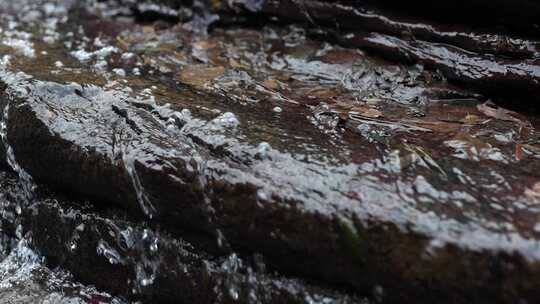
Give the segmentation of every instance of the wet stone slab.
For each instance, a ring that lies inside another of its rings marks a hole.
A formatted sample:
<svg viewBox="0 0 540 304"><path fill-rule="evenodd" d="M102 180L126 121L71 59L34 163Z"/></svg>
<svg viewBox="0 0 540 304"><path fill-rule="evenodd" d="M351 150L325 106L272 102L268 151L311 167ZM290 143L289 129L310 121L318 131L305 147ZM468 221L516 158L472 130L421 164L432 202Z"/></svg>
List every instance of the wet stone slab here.
<svg viewBox="0 0 540 304"><path fill-rule="evenodd" d="M158 301L275 303L293 301L300 303L335 301L350 303L361 301L355 295L372 297L375 301L429 303L436 299L450 303L534 302L538 295L540 247L540 173L537 119L533 113L519 114L494 104L473 85L463 88L448 81L447 76L421 64L402 65L353 49L310 38L304 27L273 24L254 29L238 26L215 27L207 36L193 31L193 23L142 23L121 8L93 2L84 8L68 7L68 3L30 1L0 6L1 109L2 160L20 177L19 194L3 201L22 210L7 221L6 231L16 236L19 229L32 236L30 244L53 264L67 268L78 279L123 297ZM72 205L54 197L61 194L88 200L90 210ZM159 252L144 237L145 231L159 234ZM52 199L38 199L36 192L52 187ZM259 255L271 272L255 271ZM120 242L124 231L130 231L137 237ZM94 210L108 210L105 216Z"/></svg>
<svg viewBox="0 0 540 304"><path fill-rule="evenodd" d="M128 302L120 297L115 297L98 289L91 285L83 285L69 272L61 268L49 268L44 258L35 248L32 244L32 233L26 233L23 222L29 219L25 216L31 212L24 198L25 189L18 181L14 173L0 172L0 211L2 215L0 223L1 227L0 240L0 302L5 303L23 304L32 303L71 303L75 304L92 303L122 304ZM59 227L58 222L54 222L55 227ZM52 236L48 235L44 240Z"/></svg>
<svg viewBox="0 0 540 304"><path fill-rule="evenodd" d="M369 303L367 299L358 298L307 283L303 280L281 277L267 269L264 257L258 255L250 256L245 260L234 254L215 256L195 246L156 227L126 220L126 213L118 209L97 209L87 202L73 200L43 188L34 194L33 201L21 205L20 193L24 192L23 186L17 182L16 175L3 173L0 177L2 204L2 249L6 251L0 264L1 300L7 303L156 303L219 303L223 302L248 303ZM63 265L60 269L49 270L41 255L46 255L48 266ZM98 290L104 290L121 296L116 298ZM83 285L73 280L74 276L79 281L89 285ZM31 248L39 248L40 256Z"/></svg>

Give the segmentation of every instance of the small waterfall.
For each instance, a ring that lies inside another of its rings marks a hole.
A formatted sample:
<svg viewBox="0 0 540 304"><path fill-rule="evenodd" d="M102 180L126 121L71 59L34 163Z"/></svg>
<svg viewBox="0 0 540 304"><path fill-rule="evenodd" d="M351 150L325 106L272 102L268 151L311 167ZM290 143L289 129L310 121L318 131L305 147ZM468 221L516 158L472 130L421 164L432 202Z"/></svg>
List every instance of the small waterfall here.
<svg viewBox="0 0 540 304"><path fill-rule="evenodd" d="M133 157L132 159L129 155L123 154L122 159L124 167L130 178L140 206L145 215L147 215L151 220L156 212L156 210L147 194L146 193L144 187L141 182L135 167Z"/></svg>
<svg viewBox="0 0 540 304"><path fill-rule="evenodd" d="M142 184L136 169L135 164L135 158L131 154L131 149L128 142L123 141L122 138L118 138L117 142L125 142L121 145L121 158L122 164L126 172L130 178L132 183L133 189L136 194L137 200L144 214L150 219L154 217L156 210L150 199L147 194Z"/></svg>
<svg viewBox="0 0 540 304"><path fill-rule="evenodd" d="M9 116L10 102L8 102L3 110L2 117L0 121L0 135L1 143L4 147L6 155L6 159L7 163L17 174L22 187L23 193L21 198L23 203L29 203L34 197L34 192L37 187L32 178L31 175L24 170L17 161L12 147L10 146L7 135L8 121ZM16 209L20 210L20 207Z"/></svg>

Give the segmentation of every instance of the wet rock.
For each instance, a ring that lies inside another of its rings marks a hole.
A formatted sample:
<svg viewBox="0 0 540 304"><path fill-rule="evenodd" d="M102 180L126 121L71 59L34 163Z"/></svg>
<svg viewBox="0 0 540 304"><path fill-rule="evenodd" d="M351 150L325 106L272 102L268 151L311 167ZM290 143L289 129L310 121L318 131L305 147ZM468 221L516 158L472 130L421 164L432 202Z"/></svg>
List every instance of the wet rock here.
<svg viewBox="0 0 540 304"><path fill-rule="evenodd" d="M371 296L386 303L479 302L533 302L538 296L539 233L538 222L540 151L534 115L523 115L483 102L480 96L446 83L445 76L472 84L474 90L490 93L486 87L508 88L509 77L516 77L517 88L531 95L535 73L532 48L522 52L481 43L482 39L474 35L468 40L402 23L396 24L376 15L374 19L389 41L345 34L344 40L394 56L403 52L432 68L442 68L442 73L426 71L423 65L395 65L358 51L307 38L306 28L266 26L261 29L230 28L195 34L190 23L168 28L162 24L142 25L125 21L124 9L82 24L77 13L66 14L61 32L21 32L40 22L18 23L0 14L0 23L12 30L0 33L1 38L15 35L35 49L32 55L10 44L0 50L3 64L0 74L4 86L0 100L4 152L23 187L3 215L10 234L21 237L24 228L51 263L71 269L77 278L123 295L135 293L145 300L162 295L165 302L184 290L186 299L228 301L254 291L258 298L270 297L259 289L266 285L284 301L318 293L345 300L352 293ZM35 180L38 188L46 185L61 193L89 199L94 208L112 212L103 217L79 206L65 210L53 200L37 201ZM292 6L279 12L299 21L315 17L325 20L323 2L305 2L314 5L308 17ZM494 52L496 57L486 57L438 44L442 42ZM280 273L274 276L262 271L248 272L258 264L253 256L262 257L264 267ZM397 34L402 29L414 30L428 42ZM188 266L189 278L168 265ZM114 26L114 18L123 18L122 32ZM209 286L198 274L212 273ZM44 37L56 36L59 42L40 42ZM118 232L133 233L133 238L118 237ZM288 276L315 282L309 286ZM329 285L343 293L316 287ZM498 71L506 69L517 72L511 75ZM453 62L439 55L447 52Z"/></svg>
<svg viewBox="0 0 540 304"><path fill-rule="evenodd" d="M369 6L350 6L325 2L309 1L300 5L293 1L267 1L262 11L296 21L319 23L331 29L333 20L338 17L344 22L338 27L337 39L348 46L364 48L377 55L405 62L419 62L434 70L440 70L448 78L463 84L471 84L477 90L492 96L498 96L512 90L514 95L529 97L538 96L538 89L540 68L536 62L539 54L537 35L539 31L538 26L532 25L530 29L534 34L531 39L517 37L495 30L484 32L457 26L448 31L448 26L427 23L402 21L393 14L378 10L371 10ZM538 16L539 10L538 8L530 10L533 16Z"/></svg>
<svg viewBox="0 0 540 304"><path fill-rule="evenodd" d="M0 262L1 300L11 303L28 303L40 300L62 303L124 303L125 299L156 303L222 303L227 302L250 303L308 303L324 301L339 303L368 303L367 301L321 287L310 285L298 279L288 278L267 271L262 257L256 256L246 261L236 255L214 256L180 238L176 238L158 229L129 221L122 210L108 209L97 210L84 202L71 201L58 195L51 199L52 192L42 188L40 193L16 215L16 221L7 223L4 215L2 240L6 231L14 234L15 226L23 227L20 232L22 239L8 238L7 248L12 246ZM23 191L14 174L0 173L0 181L4 187L0 191L3 213L22 203L16 193ZM69 282L73 275L88 286ZM51 271L46 265L52 268L59 266L71 272ZM123 300L98 291L97 289L120 295ZM48 257L43 259L38 253Z"/></svg>
<svg viewBox="0 0 540 304"><path fill-rule="evenodd" d="M441 2L435 3L424 0L415 0L403 2L388 0L365 0L352 3L348 1L318 1L319 3L328 4L328 10L325 14L330 17L342 8L350 7L352 9L377 11L381 9L394 15L411 16L441 23L456 24L468 24L478 28L492 28L505 29L524 34L538 35L538 21L540 17L540 5L532 0L511 1L507 0L491 1L484 0ZM264 12L269 5L275 5L280 2L289 2L285 0L269 0L265 1L249 0L238 0L233 2L207 4L208 7L235 8L241 7L251 12ZM144 0L139 3L151 3L167 6L177 9L190 4L185 1L177 0L156 0L150 1ZM306 1L301 4L301 9L308 14L315 13L313 20L317 20L317 11L311 11L312 3L317 1ZM281 14L289 15L296 13L283 11ZM299 10L297 14L303 14Z"/></svg>
<svg viewBox="0 0 540 304"><path fill-rule="evenodd" d="M404 2L385 0L381 1L377 0L367 0L366 2L394 10L395 13L407 14L429 20L454 24L459 23L463 23L470 24L477 28L487 28L506 29L522 34L520 35L528 34L537 36L539 27L538 21L540 17L540 5L535 1L528 0L516 1L501 0L497 1L478 0L470 1L435 2L420 0L416 0Z"/></svg>
<svg viewBox="0 0 540 304"><path fill-rule="evenodd" d="M32 232L35 247L43 254L48 257L53 265L60 265L72 271L74 275L82 281L117 294L125 295L129 298L159 303L177 302L182 303L311 303L311 301L331 301L335 303L368 303L353 297L309 285L299 280L289 279L266 273L244 261L235 254L222 257L211 256L183 240L173 238L166 234L157 232L153 229L141 227L125 221L105 218L87 211L81 211L73 207L62 206L50 201L33 205L26 216L25 228Z"/></svg>
<svg viewBox="0 0 540 304"><path fill-rule="evenodd" d="M336 4L323 1L309 1L301 8L293 1L267 1L264 8L266 12L294 20L306 22L308 18L304 13L304 17L294 11L283 11L282 9L295 7L299 10L304 9L313 21L332 29L331 20L339 15L344 25L340 25L339 30L342 34L353 33L366 33L375 32L400 38L427 41L448 44L477 53L494 54L527 59L536 58L538 51L538 41L534 38L529 39L511 35L503 31L495 29L487 29L468 27L453 20L450 26L435 22L429 19L434 14L428 13L421 19L411 19L409 15L402 16L383 9L360 3L356 5L346 4Z"/></svg>
<svg viewBox="0 0 540 304"><path fill-rule="evenodd" d="M90 303L94 302L116 304L126 303L120 298L116 298L98 290L92 286L86 286L74 280L72 275L64 269L52 269L47 267L43 258L31 243L31 234L25 234L26 230L22 228L25 218L28 206L24 196L24 189L14 173L0 171L0 210L2 214L0 240L1 244L0 261L0 303Z"/></svg>
<svg viewBox="0 0 540 304"><path fill-rule="evenodd" d="M35 90L35 101L27 100L20 104L12 98L9 110L8 137L19 162L37 180L53 184L120 205L134 212L142 211L148 217L175 227L210 233L222 232L226 240L242 246L253 244L245 249L272 253L275 245L289 243L302 252L317 244L324 245L326 241L309 242L310 237L332 240L338 237L333 229L333 219L308 215L304 220L303 203L295 198L299 189L313 201L305 207L327 208L317 193L302 189L286 180L284 185L290 198L277 196L275 186L265 183L253 174L267 174L294 160L286 158L274 165L272 160L258 161L251 167L256 149L243 151L249 158L228 159L236 156L225 148L228 144L213 136L214 130L219 133L224 126L219 123L220 119L203 124L187 125L184 132L173 133L148 113L96 88L85 88L43 82L36 85L17 83ZM299 234L306 220L320 222L331 230L321 236L314 225L312 231ZM276 227L272 220L282 222L291 216L301 218L291 221L292 225L279 228L289 230L290 236L276 234ZM87 123L80 124L79 113L84 107L88 115L83 119ZM319 251L322 255L316 258L321 262L332 253ZM291 249L287 244L276 257ZM45 96L53 97L45 103L41 103ZM338 268L327 269L337 275ZM35 158L36 153L45 157L39 160ZM27 145L31 137L36 145ZM309 186L298 180L302 188ZM222 156L228 163L219 160Z"/></svg>
<svg viewBox="0 0 540 304"><path fill-rule="evenodd" d="M504 59L491 58L481 55L468 53L456 48L427 42L402 40L391 36L374 34L365 36L361 34L344 37L342 41L346 44L365 48L382 55L398 60L414 63L422 63L428 68L440 71L450 80L483 93L488 96L504 97L518 101L520 97L531 98L539 94L540 68L534 61L520 61Z"/></svg>
<svg viewBox="0 0 540 304"><path fill-rule="evenodd" d="M379 56L407 63L420 63L433 70L439 70L450 80L460 84L469 85L478 91L492 97L515 97L513 102L538 96L540 66L538 62L540 51L538 38L539 33L540 7L532 1L524 0L521 6L509 1L503 1L487 4L482 1L434 4L424 1L414 1L402 4L391 1L363 1L352 4L347 2L311 1L270 0L262 2L256 12L270 17L278 17L283 21L317 25L314 35L333 39L347 46L365 49ZM233 11L243 8L246 15L252 14L250 1L238 1L228 5L221 3L218 11L224 16L223 21ZM452 20L446 20L439 16L438 11L452 16ZM516 20L508 11L521 11L513 15L521 17ZM209 10L216 9L211 5L206 5ZM182 6L179 1L174 7L178 8Z"/></svg>
<svg viewBox="0 0 540 304"><path fill-rule="evenodd" d="M132 105L122 93L98 88L22 79L9 84L2 98L4 105L9 104L8 137L19 164L39 181L93 197L99 202L115 204L137 214L142 214L175 230L191 231L218 237L219 243L228 244L241 252L261 252L277 269L347 286L364 292L375 284L388 288L401 287L385 297L389 302L406 297L423 303L442 293L453 301L497 299L535 299L537 290L528 278L536 277L537 241L516 235L517 241L501 242L507 232L489 231L490 214L469 217L463 222L444 218L455 212L453 207L443 207L455 201L474 205L482 194L475 197L458 190L461 186L450 181L440 182L439 187L452 190L437 190L423 176L416 176L408 187L408 179L397 179L398 187L411 188L412 193L394 188L394 182L377 182L376 173L353 165L337 167L300 161L277 151L267 151L267 157L261 159L257 148L227 137L231 131L215 122L181 116L177 124L183 127L175 131L148 112ZM431 200L441 205L441 218L431 211L422 211L422 204ZM444 167L465 169L459 162ZM470 208L459 205L458 215ZM494 283L486 286L486 279ZM506 217L512 214L501 211Z"/></svg>

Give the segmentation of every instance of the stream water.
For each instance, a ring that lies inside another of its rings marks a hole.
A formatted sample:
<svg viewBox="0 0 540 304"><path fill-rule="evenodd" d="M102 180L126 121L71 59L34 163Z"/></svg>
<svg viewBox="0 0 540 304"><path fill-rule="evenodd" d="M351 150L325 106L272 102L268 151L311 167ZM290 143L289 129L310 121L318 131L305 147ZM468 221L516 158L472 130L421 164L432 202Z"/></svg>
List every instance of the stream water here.
<svg viewBox="0 0 540 304"><path fill-rule="evenodd" d="M463 281L464 298L530 287L512 275L524 269L538 276L527 264L540 261L540 171L537 118L500 108L475 91L455 84L438 71L421 64L408 65L387 61L356 48L348 48L316 38L311 29L297 25L270 22L257 28L227 24L207 32L206 26L217 18L206 11L189 22L181 22L181 15L194 13L146 3L127 10L132 1L21 0L0 2L0 73L2 114L0 120L0 165L0 303L331 303L383 303L388 296L398 303L402 292L422 303L447 292L454 296L456 277ZM491 35L454 34L408 23L382 21L444 41L490 50L499 48L485 41ZM537 58L536 44L529 41L520 54ZM441 53L466 51L437 42ZM361 18L379 20L375 13L355 12ZM260 1L248 1L247 10L260 10ZM377 36L382 44L402 39ZM484 275L498 284L483 285ZM527 63L526 68L538 72L537 65Z"/></svg>

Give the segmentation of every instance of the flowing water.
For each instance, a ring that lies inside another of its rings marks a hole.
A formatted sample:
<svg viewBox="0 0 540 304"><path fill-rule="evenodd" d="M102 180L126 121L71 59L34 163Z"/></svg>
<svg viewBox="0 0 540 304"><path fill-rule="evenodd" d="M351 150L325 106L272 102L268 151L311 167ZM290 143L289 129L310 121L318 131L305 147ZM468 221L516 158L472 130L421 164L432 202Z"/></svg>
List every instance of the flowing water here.
<svg viewBox="0 0 540 304"><path fill-rule="evenodd" d="M170 24L164 21L183 13L157 5L139 5L137 9L152 11L147 15L127 9L115 1L88 1L83 4L74 0L0 1L0 79L2 83L0 131L0 168L0 303L126 303L130 302L241 303L360 303L379 302L392 293L392 273L379 277L379 270L403 270L407 279L409 267L431 280L430 265L465 265L479 253L518 253L531 262L540 260L538 218L540 202L534 169L539 167L536 129L521 116L488 103L477 93L449 84L444 77L419 65L409 66L390 63L359 51L308 38L307 28L270 24L257 29L228 27L207 32L207 25L217 17L206 12L191 22ZM355 269L371 271L360 298L354 292ZM422 295L422 289L406 279L400 282ZM260 1L247 1L248 10L260 10ZM371 221L385 223L371 231ZM15 133L10 126L28 127Z"/></svg>

